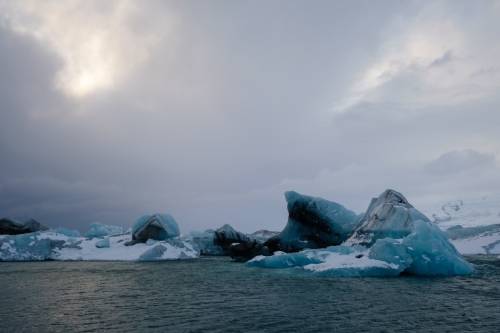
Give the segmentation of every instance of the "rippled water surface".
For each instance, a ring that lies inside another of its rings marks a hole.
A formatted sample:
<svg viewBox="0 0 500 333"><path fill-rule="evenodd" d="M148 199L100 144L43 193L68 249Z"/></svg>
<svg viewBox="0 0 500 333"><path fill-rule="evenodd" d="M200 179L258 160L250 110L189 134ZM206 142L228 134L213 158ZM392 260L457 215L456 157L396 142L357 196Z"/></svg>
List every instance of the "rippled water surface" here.
<svg viewBox="0 0 500 333"><path fill-rule="evenodd" d="M285 271L250 268L223 258L208 258L186 261L143 263L117 262L70 262L0 263L0 332L88 332L100 331L118 332L141 331L180 332L357 332L364 331L387 332L395 331L478 332L500 332L500 260L475 256L469 259L476 265L477 274L469 277L437 278L400 277L396 278L338 278L291 274Z"/></svg>

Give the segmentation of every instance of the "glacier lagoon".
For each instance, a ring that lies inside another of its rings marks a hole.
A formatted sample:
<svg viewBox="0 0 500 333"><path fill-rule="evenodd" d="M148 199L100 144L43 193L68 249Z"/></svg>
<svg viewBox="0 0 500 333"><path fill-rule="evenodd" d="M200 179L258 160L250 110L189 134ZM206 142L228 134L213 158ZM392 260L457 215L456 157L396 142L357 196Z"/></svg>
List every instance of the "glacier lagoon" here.
<svg viewBox="0 0 500 333"><path fill-rule="evenodd" d="M282 232L261 231L246 235L226 224L218 229L182 235L173 217L165 214L146 215L138 219L130 230L95 223L83 237L77 231L61 228L0 237L0 260L27 260L28 262L0 262L0 285L4 286L0 299L0 332L37 331L63 332L95 331L104 330L114 332L141 331L208 331L221 332L234 331L277 332L292 331L319 332L385 331L388 327L396 331L497 331L500 321L496 313L500 305L500 265L497 224L486 227L464 225L443 227L442 223L459 222L454 212L444 219L432 221L412 207L400 193L388 190L372 200L366 214L357 215L337 203L292 192L286 194L290 218ZM235 246L244 260L253 257L246 264L232 261ZM481 253L490 255L464 257L460 254ZM452 244L461 244L458 252ZM295 251L285 254L282 249Z"/></svg>
<svg viewBox="0 0 500 333"><path fill-rule="evenodd" d="M382 331L496 332L500 326L500 260L490 256L466 257L477 267L473 275L448 277L423 277L407 276L399 277L343 278L292 273L287 271L250 267L232 261L226 257L208 257L184 261L152 262L39 262L0 263L0 283L2 290L0 301L0 332L34 331L39 332L80 332L97 331L120 332L142 331L161 332L229 332L234 331L257 332L345 332Z"/></svg>
<svg viewBox="0 0 500 333"><path fill-rule="evenodd" d="M128 232L120 227L94 223L84 237L80 237L78 232L63 228L49 229L34 220L23 222L7 218L2 219L0 225L8 235L0 235L0 261L87 260L116 260L153 261L191 259L204 255L220 255L229 256L238 261L248 261L247 266L289 269L295 273L299 267L305 271L342 277L391 276L406 274L425 276L447 276L472 274L474 268L451 243L449 238L460 237L464 232L454 236L441 230L436 224L411 205L401 193L390 189L372 199L365 213L359 215L335 202L290 191L285 193L289 218L285 227L280 233L266 232L257 237L236 231L228 224L216 230L181 235L179 225L170 214L154 214L141 216ZM484 232L483 228L469 228L466 236ZM488 245L487 253L491 253L497 245L496 241ZM270 236L266 239L259 238L265 234ZM489 234L495 231L487 228Z"/></svg>

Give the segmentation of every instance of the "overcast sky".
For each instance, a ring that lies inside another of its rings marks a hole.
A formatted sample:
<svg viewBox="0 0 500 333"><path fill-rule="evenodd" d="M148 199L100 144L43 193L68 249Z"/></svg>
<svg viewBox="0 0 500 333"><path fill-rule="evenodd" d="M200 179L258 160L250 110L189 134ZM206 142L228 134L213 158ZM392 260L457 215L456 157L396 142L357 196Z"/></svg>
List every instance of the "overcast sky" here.
<svg viewBox="0 0 500 333"><path fill-rule="evenodd" d="M0 0L0 216L33 217L48 225L86 229L89 223L98 222L128 226L141 214L166 211L175 217L183 232L229 224L248 233L262 228L280 230L286 222L286 205L282 192L291 189L336 201L360 213L366 209L370 199L388 187L402 191L417 208L427 209L450 199L476 197L500 192L500 1L162 1L44 1Z"/></svg>

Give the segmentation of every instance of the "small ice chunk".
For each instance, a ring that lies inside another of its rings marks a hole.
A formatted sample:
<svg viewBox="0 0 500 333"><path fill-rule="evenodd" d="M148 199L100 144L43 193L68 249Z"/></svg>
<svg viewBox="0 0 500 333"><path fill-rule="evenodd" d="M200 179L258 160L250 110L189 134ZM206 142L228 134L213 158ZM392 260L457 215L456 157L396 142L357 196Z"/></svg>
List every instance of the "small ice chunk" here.
<svg viewBox="0 0 500 333"><path fill-rule="evenodd" d="M107 237L103 239L99 239L95 244L95 247L98 248L109 248L110 246L110 241L108 237Z"/></svg>

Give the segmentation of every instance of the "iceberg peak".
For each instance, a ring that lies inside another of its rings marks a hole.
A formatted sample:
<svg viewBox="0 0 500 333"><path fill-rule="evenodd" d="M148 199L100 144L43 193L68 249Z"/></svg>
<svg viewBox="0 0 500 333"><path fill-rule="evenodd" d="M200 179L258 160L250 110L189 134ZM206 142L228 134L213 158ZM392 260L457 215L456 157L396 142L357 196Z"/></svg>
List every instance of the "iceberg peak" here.
<svg viewBox="0 0 500 333"><path fill-rule="evenodd" d="M412 232L415 220L421 220L431 223L428 218L412 206L402 194L389 188L377 197L372 199L366 212L361 219L358 226L350 237L346 243L350 245L359 245L370 246L374 244L377 239L389 237L395 239L404 237L408 235Z"/></svg>

